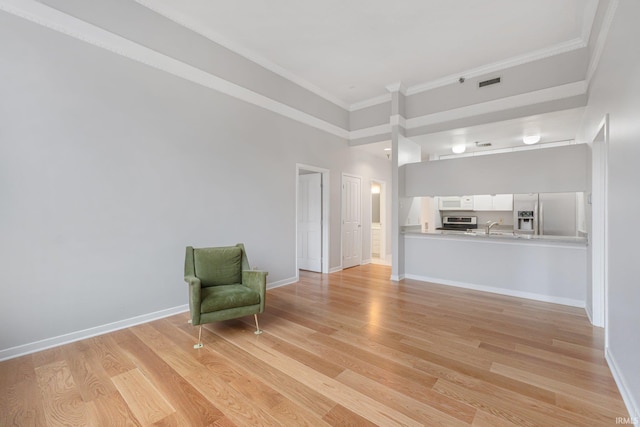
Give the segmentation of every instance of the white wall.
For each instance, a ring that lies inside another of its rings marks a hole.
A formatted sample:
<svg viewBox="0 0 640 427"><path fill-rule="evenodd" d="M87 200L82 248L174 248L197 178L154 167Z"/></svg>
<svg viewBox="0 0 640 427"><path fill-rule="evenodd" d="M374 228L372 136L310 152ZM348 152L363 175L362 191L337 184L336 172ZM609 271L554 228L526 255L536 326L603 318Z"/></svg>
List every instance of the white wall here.
<svg viewBox="0 0 640 427"><path fill-rule="evenodd" d="M330 169L330 268L340 268L340 174L344 172L390 182L390 163L348 147L345 140L16 17L0 11L0 115L2 122L0 129L0 239L0 359L19 352L27 344L56 337L187 304L187 289L182 279L185 246L229 245L244 241L252 265L269 271L269 283L282 283L295 279L295 194L296 162ZM370 241L363 241L363 252L368 253Z"/></svg>
<svg viewBox="0 0 640 427"><path fill-rule="evenodd" d="M608 221L609 238L608 245L609 272L608 315L608 359L632 415L636 417L636 425L640 424L640 374L638 328L640 324L640 264L638 260L640 236L640 228L627 225L629 216L640 211L640 198L637 193L640 180L640 82L637 78L640 73L640 50L635 46L640 37L640 2L621 0L618 5L599 65L592 81L584 123L579 139L586 142L592 141L605 114L610 114Z"/></svg>

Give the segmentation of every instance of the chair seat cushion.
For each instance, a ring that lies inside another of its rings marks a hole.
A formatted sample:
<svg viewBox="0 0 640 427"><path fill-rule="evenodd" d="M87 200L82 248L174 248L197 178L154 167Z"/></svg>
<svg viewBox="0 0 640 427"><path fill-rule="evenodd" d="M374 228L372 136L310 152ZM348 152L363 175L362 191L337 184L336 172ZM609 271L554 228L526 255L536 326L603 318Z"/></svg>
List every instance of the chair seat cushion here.
<svg viewBox="0 0 640 427"><path fill-rule="evenodd" d="M230 285L223 285L207 287L201 289L201 313L211 312L233 308L255 305L260 303L260 297L259 293L241 284L234 284Z"/></svg>

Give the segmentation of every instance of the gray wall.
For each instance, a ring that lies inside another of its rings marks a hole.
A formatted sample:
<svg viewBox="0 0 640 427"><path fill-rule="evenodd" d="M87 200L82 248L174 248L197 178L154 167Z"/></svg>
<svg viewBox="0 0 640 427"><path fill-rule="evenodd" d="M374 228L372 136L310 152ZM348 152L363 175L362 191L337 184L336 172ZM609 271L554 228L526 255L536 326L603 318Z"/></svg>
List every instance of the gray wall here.
<svg viewBox="0 0 640 427"><path fill-rule="evenodd" d="M269 283L287 282L295 278L295 198L296 162L330 169L330 268L340 268L340 173L361 175L365 183L373 177L391 182L389 162L348 147L345 140L16 17L0 11L0 115L2 122L0 129L0 247L0 359L5 350L186 304L188 291L182 280L185 246L226 245L245 242L252 265L269 271ZM363 254L371 253L368 235L363 242ZM370 212L365 212L363 227L370 227Z"/></svg>
<svg viewBox="0 0 640 427"><path fill-rule="evenodd" d="M414 163L402 166L406 179L405 186L406 196L457 196L475 194L501 194L551 192L580 192L589 190L588 171L589 164L588 147L585 143L551 148L536 149L484 156L478 156Z"/></svg>
<svg viewBox="0 0 640 427"><path fill-rule="evenodd" d="M608 309L609 359L612 367L626 386L623 394L632 410L631 416L640 417L640 374L638 328L640 324L640 264L638 260L638 243L640 239L640 228L628 226L629 213L640 212L640 198L637 193L640 180L640 82L635 76L640 75L640 51L636 46L636 41L640 39L640 27L637 22L640 15L640 2L621 0L618 6L599 66L592 81L583 129L579 138L587 142L592 141L605 114L610 113L610 123L608 216L609 280Z"/></svg>

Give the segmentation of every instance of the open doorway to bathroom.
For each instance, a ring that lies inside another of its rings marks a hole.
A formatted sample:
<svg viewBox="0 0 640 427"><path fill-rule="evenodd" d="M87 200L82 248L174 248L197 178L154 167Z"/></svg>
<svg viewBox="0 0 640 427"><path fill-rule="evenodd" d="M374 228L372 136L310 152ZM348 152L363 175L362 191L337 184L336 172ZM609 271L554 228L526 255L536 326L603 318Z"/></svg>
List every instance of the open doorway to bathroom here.
<svg viewBox="0 0 640 427"><path fill-rule="evenodd" d="M383 181L375 180L371 180L370 192L371 196L371 262L375 264L382 264L389 265L389 261L386 252L386 236L387 234L385 201L386 193L386 186Z"/></svg>

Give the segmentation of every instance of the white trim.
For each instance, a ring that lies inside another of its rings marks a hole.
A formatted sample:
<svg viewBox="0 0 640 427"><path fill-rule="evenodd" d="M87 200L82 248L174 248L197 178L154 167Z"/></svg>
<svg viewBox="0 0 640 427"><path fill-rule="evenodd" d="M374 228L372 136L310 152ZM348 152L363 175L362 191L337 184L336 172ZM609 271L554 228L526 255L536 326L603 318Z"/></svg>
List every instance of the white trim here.
<svg viewBox="0 0 640 427"><path fill-rule="evenodd" d="M473 117L482 114L501 111L556 100L562 99L574 96L586 94L587 90L586 81L580 81L567 84L521 94L498 99L449 110L426 115L406 120L406 129L412 129L464 118Z"/></svg>
<svg viewBox="0 0 640 427"><path fill-rule="evenodd" d="M347 103L326 91L318 87L297 75L250 50L245 48L214 31L209 27L201 25L193 20L183 15L179 15L164 8L156 2L147 0L134 0L138 3L174 22L216 43L251 61L272 72L319 96L328 101L346 110L350 107Z"/></svg>
<svg viewBox="0 0 640 427"><path fill-rule="evenodd" d="M171 316L176 314L183 313L189 310L189 306L187 304L178 306L110 323L49 338L34 342L13 347L6 349L0 351L0 362L6 360L51 348L119 330Z"/></svg>
<svg viewBox="0 0 640 427"><path fill-rule="evenodd" d="M617 0L611 0L608 6L596 41L594 47L587 70L586 77L587 84L589 85L597 68L601 58L605 43L617 9L619 1Z"/></svg>
<svg viewBox="0 0 640 427"><path fill-rule="evenodd" d="M607 305L608 287L608 158L609 136L609 117L607 113L600 124L596 134L592 139L591 207L592 213L590 247L591 254L592 304L593 326L605 327L605 346L608 346L608 309Z"/></svg>
<svg viewBox="0 0 640 427"><path fill-rule="evenodd" d="M370 264L372 263L372 259L370 258L368 259L364 259L362 260L360 265L365 265Z"/></svg>
<svg viewBox="0 0 640 427"><path fill-rule="evenodd" d="M360 101L350 105L348 109L351 112L355 111L369 107L385 103L390 102L392 97L390 93L386 93L386 94Z"/></svg>
<svg viewBox="0 0 640 427"><path fill-rule="evenodd" d="M493 63L458 73L450 75L431 81L409 87L406 91L406 95L409 96L458 82L460 77L468 79L491 73L495 73L511 67L521 65L582 48L587 47L587 42L581 38L577 38L550 47L510 58L506 60Z"/></svg>
<svg viewBox="0 0 640 427"><path fill-rule="evenodd" d="M35 23L130 59L241 100L345 139L349 139L349 131L304 112L233 83L151 49L59 11L36 1L30 0L0 0L0 9Z"/></svg>
<svg viewBox="0 0 640 427"><path fill-rule="evenodd" d="M334 273L342 271L343 269L342 265L339 266L330 268L329 273Z"/></svg>
<svg viewBox="0 0 640 427"><path fill-rule="evenodd" d="M581 38L588 44L590 40L591 33L593 29L594 20L597 13L598 6L600 2L597 0L592 0L587 2L584 12L582 25Z"/></svg>
<svg viewBox="0 0 640 427"><path fill-rule="evenodd" d="M390 126L398 126L402 127L406 129L407 125L406 119L402 116L398 114L390 116Z"/></svg>
<svg viewBox="0 0 640 427"><path fill-rule="evenodd" d="M404 275L391 275L390 278L391 281L400 282L398 281L404 280L406 276Z"/></svg>
<svg viewBox="0 0 640 427"><path fill-rule="evenodd" d="M371 127L361 129L349 132L349 140L358 139L373 136L382 135L391 132L391 126L388 124L382 124L384 125L379 125Z"/></svg>
<svg viewBox="0 0 640 427"><path fill-rule="evenodd" d="M390 93L399 92L406 96L407 93L407 89L404 84L400 81L388 85L385 87Z"/></svg>
<svg viewBox="0 0 640 427"><path fill-rule="evenodd" d="M621 372L609 347L605 347L605 359L607 360L610 370L618 388L635 427L640 427L640 405L635 400Z"/></svg>
<svg viewBox="0 0 640 427"><path fill-rule="evenodd" d="M482 114L507 110L514 108L527 106L545 102L557 100L579 95L587 94L587 81L579 81L562 85L507 97L435 113L408 119L398 115L391 115L389 124L378 125L349 132L348 141L366 137L379 136L391 132L391 126L398 125L408 130L419 128L425 126L438 124L458 119L472 117Z"/></svg>
<svg viewBox="0 0 640 427"><path fill-rule="evenodd" d="M585 308L585 301L568 298L551 296L547 295L513 290L488 286L450 280L410 274L406 274L405 278L421 281L479 291L492 293L521 298L524 298L539 301L560 304L574 307Z"/></svg>
<svg viewBox="0 0 640 427"><path fill-rule="evenodd" d="M299 275L294 276L296 277L289 278L274 282L268 283L266 289L269 290L295 283L299 281Z"/></svg>

